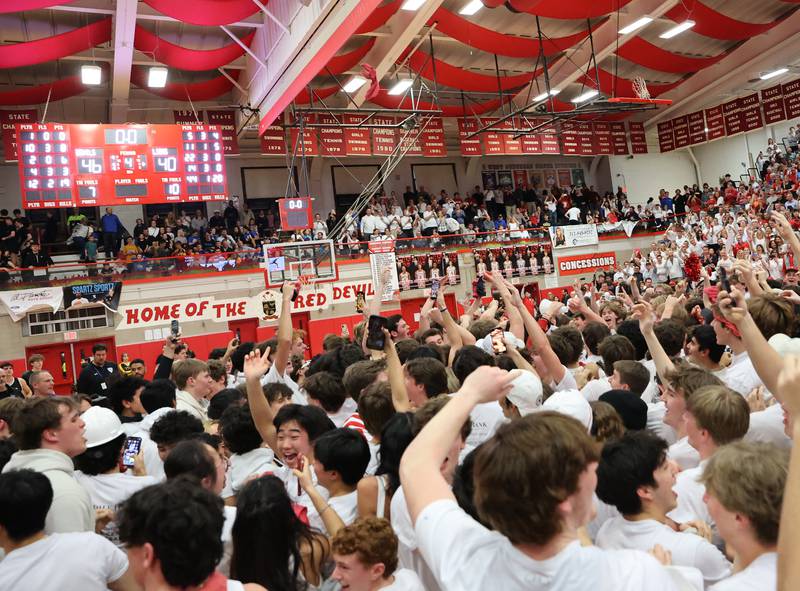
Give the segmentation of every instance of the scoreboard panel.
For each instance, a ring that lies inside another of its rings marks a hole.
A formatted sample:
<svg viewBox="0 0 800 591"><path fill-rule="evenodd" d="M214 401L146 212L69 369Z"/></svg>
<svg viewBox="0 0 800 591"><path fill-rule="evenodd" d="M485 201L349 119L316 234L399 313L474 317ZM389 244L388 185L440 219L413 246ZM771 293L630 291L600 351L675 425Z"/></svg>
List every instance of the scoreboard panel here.
<svg viewBox="0 0 800 591"><path fill-rule="evenodd" d="M18 124L17 128L20 146L19 170L24 208L91 206L109 206L146 203L220 201L228 198L222 134L220 126L197 124L170 125L38 124Z"/></svg>
<svg viewBox="0 0 800 591"><path fill-rule="evenodd" d="M279 212L282 229L287 230L305 229L310 228L313 224L312 216L313 212L312 205L310 197L293 197L278 200Z"/></svg>

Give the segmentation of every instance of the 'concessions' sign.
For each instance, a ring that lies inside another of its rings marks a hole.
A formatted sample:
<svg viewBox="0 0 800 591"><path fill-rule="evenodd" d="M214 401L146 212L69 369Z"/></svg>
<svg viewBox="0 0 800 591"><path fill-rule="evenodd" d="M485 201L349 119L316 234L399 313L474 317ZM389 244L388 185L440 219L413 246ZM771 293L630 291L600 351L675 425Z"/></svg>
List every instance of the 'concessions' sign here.
<svg viewBox="0 0 800 591"><path fill-rule="evenodd" d="M585 224L581 225L571 225L550 227L549 232L554 249L563 249L575 247L586 246L598 244L598 239L597 228L595 224Z"/></svg>
<svg viewBox="0 0 800 591"><path fill-rule="evenodd" d="M616 267L616 255L612 252L562 257L558 258L558 273L561 275L579 275L593 272L599 269L611 267Z"/></svg>

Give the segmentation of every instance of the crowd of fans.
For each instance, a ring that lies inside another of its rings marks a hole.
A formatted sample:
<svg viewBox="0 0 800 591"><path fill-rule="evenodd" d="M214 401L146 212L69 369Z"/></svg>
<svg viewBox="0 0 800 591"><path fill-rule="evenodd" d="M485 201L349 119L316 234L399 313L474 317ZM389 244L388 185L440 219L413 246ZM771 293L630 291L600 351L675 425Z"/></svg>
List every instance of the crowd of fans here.
<svg viewBox="0 0 800 591"><path fill-rule="evenodd" d="M666 220L664 237L620 266L577 281L561 299L530 300L505 276L488 266L478 277L492 301L469 296L454 309L446 306L449 273L441 273L441 289L411 319L395 313L380 324L381 296L370 299L354 332L325 336L322 353L310 359L304 333L292 328L292 301L301 284L284 284L276 336L262 343L231 341L201 361L173 334L156 360L110 360L105 345L96 345L77 379L74 396L56 396L48 359L32 356L29 370L17 378L11 363L0 363L0 589L296 591L300 589L386 591L497 589L510 590L711 590L794 589L799 579L800 466L790 452L800 437L800 290L795 262L800 258L793 180L772 171L758 183L711 192L704 206ZM729 189L752 197L744 204ZM382 295L386 272L373 292Z"/></svg>

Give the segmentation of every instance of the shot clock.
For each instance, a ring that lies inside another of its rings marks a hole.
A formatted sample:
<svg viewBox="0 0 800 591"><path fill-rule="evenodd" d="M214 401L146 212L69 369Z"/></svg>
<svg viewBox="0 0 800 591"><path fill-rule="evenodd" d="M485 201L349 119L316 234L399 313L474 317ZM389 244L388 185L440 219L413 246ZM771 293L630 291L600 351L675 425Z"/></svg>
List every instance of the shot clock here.
<svg viewBox="0 0 800 591"><path fill-rule="evenodd" d="M91 206L109 206L144 203L218 201L228 199L222 132L220 126L197 124L169 125L17 124L20 152L19 167L24 208Z"/></svg>

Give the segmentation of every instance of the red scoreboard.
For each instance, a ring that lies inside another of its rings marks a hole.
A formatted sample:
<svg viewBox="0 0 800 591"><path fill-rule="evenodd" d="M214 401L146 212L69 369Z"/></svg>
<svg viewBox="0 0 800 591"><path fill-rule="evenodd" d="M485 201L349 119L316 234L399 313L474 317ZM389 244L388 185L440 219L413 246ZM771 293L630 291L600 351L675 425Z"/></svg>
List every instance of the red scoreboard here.
<svg viewBox="0 0 800 591"><path fill-rule="evenodd" d="M146 203L215 201L228 199L222 133L219 126L198 124L170 125L138 125L66 124L50 123L46 124L17 124L19 164L23 207L27 209L57 207L92 206L110 206Z"/></svg>

